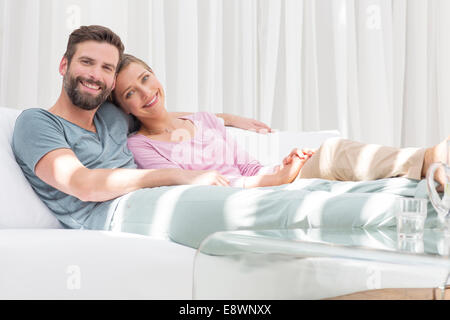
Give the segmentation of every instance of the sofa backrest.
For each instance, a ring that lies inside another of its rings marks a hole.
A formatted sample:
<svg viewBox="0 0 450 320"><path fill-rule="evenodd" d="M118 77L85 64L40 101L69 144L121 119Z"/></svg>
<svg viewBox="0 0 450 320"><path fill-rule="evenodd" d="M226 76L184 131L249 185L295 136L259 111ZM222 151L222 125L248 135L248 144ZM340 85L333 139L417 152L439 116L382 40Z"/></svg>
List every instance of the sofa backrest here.
<svg viewBox="0 0 450 320"><path fill-rule="evenodd" d="M229 127L227 127L227 135L234 137L241 147L249 153L253 158L258 160L262 165L275 165L280 164L284 157L285 157L295 148L308 148L315 149L320 147L320 146L326 139L340 136L340 132L336 130L309 132L298 132L278 131L268 134L263 134L245 130Z"/></svg>
<svg viewBox="0 0 450 320"><path fill-rule="evenodd" d="M0 207L0 228L62 228L61 225L35 193L26 179L16 161L11 148L11 141L15 120L21 111L19 110L0 107Z"/></svg>

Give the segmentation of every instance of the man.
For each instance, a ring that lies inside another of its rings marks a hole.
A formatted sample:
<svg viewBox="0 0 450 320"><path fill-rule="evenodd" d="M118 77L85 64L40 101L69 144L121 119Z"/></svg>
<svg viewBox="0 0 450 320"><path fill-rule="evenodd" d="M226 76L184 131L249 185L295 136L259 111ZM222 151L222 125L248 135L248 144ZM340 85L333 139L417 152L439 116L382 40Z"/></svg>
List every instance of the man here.
<svg viewBox="0 0 450 320"><path fill-rule="evenodd" d="M120 196L139 189L157 186L187 184L218 185L228 185L226 178L213 171L188 171L176 169L148 170L140 170L136 168L132 155L126 146L126 135L128 131L128 119L120 110L110 103L103 104L115 86L116 68L124 51L124 47L119 37L107 28L100 26L82 26L70 35L66 51L60 63L59 71L63 78L63 84L60 96L54 105L48 110L34 108L25 110L16 121L12 146L16 159L34 190L48 207L52 210L64 226L71 228L103 229L107 228ZM255 129L264 128L264 124L253 120L222 114L225 124Z"/></svg>

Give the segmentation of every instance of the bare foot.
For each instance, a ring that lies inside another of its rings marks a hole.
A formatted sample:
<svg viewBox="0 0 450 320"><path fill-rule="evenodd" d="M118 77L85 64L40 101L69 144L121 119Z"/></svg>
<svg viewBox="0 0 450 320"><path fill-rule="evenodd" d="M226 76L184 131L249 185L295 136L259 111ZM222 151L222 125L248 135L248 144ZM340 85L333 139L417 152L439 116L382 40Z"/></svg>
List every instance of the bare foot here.
<svg viewBox="0 0 450 320"><path fill-rule="evenodd" d="M425 177L428 170L432 163L440 162L445 163L447 162L447 143L450 139L450 135L445 140L438 144L430 148L426 149L423 163L422 172L422 176ZM441 185L438 189L442 189L446 179L444 169L440 168L436 171L434 179Z"/></svg>

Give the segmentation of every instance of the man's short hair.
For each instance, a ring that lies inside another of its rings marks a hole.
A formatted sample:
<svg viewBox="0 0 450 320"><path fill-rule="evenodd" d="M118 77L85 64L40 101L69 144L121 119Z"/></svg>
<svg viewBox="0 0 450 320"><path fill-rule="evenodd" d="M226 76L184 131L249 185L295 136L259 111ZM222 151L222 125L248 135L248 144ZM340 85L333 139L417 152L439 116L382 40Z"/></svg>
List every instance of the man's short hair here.
<svg viewBox="0 0 450 320"><path fill-rule="evenodd" d="M108 28L103 26L97 25L92 25L88 26L82 26L78 29L75 30L70 34L68 42L66 51L64 55L67 58L69 66L73 56L76 52L77 44L87 41L105 42L114 46L118 49L119 53L119 58L118 63L121 61L124 50L124 46L119 36L112 31Z"/></svg>

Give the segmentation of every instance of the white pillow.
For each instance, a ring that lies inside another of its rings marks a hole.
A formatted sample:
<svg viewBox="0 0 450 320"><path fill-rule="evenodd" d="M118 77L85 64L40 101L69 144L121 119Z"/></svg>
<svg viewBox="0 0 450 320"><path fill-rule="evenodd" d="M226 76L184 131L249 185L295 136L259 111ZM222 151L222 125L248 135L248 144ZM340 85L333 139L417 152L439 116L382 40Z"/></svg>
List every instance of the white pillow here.
<svg viewBox="0 0 450 320"><path fill-rule="evenodd" d="M11 142L15 121L21 110L5 108L0 108L0 207L0 228L63 228L58 220L53 216L51 212L39 198L29 184L16 161L11 148Z"/></svg>

